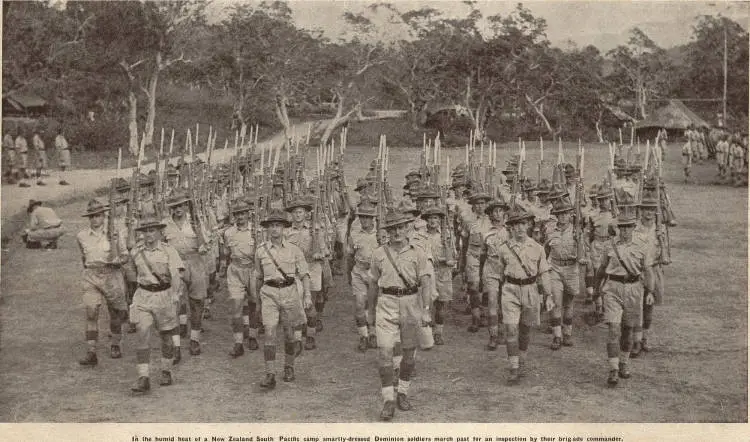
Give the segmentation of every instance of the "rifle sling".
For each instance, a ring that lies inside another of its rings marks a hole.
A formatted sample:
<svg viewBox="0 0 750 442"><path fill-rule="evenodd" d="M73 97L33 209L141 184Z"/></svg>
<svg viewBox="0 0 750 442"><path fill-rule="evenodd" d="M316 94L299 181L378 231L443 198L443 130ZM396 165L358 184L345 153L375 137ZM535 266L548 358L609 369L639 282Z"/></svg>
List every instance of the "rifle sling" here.
<svg viewBox="0 0 750 442"><path fill-rule="evenodd" d="M507 241L506 243L504 243L511 252L516 258L524 271L526 273L527 277L531 277L533 276L529 270L523 262L520 257L517 253L510 245Z"/></svg>
<svg viewBox="0 0 750 442"><path fill-rule="evenodd" d="M148 269L154 277L155 277L159 284L163 284L172 281L163 281L161 277L155 272L152 265L150 261L146 256L143 249L140 249L134 258L140 256L142 257L145 264Z"/></svg>
<svg viewBox="0 0 750 442"><path fill-rule="evenodd" d="M400 278L404 284L407 290L414 290L415 287L409 283L402 273L400 269L396 264L389 250L389 248L386 244L383 248L388 259Z"/></svg>
<svg viewBox="0 0 750 442"><path fill-rule="evenodd" d="M263 244L265 250L275 266L277 270L281 273L282 277L286 280L290 278L287 273L283 271L274 257L271 253L269 248L268 247L267 243Z"/></svg>
<svg viewBox="0 0 750 442"><path fill-rule="evenodd" d="M624 262L622 259L618 249L615 243L613 238L610 240L614 251L620 265L625 269L628 274L629 277L634 278L638 277L639 275L634 274L630 269Z"/></svg>

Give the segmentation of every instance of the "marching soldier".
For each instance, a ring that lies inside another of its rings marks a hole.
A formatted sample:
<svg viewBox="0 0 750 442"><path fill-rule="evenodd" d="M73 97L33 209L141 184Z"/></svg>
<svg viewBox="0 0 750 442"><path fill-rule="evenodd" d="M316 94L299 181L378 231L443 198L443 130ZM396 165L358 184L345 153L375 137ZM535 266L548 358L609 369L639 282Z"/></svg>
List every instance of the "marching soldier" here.
<svg viewBox="0 0 750 442"><path fill-rule="evenodd" d="M601 322L604 318L603 307L600 290L595 290L594 273L601 265L603 259L607 256L612 244L612 239L617 235L616 224L616 220L613 216L611 210L611 201L613 196L611 191L606 185L602 185L599 190L596 196L597 206L599 211L591 216L589 226L590 230L589 235L591 239L590 250L590 255L592 272L590 278L587 274L587 291L591 286L591 299L594 305L594 313L597 322Z"/></svg>
<svg viewBox="0 0 750 442"><path fill-rule="evenodd" d="M683 145L681 153L682 155L682 160L684 176L684 183L691 183L691 173L693 161L693 153L692 146L690 140Z"/></svg>
<svg viewBox="0 0 750 442"><path fill-rule="evenodd" d="M83 300L86 312L86 340L88 344L88 350L85 358L79 361L80 365L92 367L98 364L96 350L98 338L98 329L99 311L103 297L109 312L111 340L110 355L113 359L122 358L121 345L122 323L126 320L128 309L125 297L124 281L121 267L128 259L125 237L125 232L121 231L108 232L105 223L105 214L110 208L94 198L88 204L86 213L82 216L89 218L89 227L79 232L76 237L82 255L83 269Z"/></svg>
<svg viewBox="0 0 750 442"><path fill-rule="evenodd" d="M572 336L573 318L573 301L579 289L579 279L580 275L579 264L586 264L586 257L577 257L577 251L578 239L575 235L575 229L572 222L572 217L574 209L566 200L562 199L556 202L551 213L557 217L557 226L554 231L550 232L545 245L545 251L549 258L549 288L554 304L550 316L550 322L553 332L552 350L558 350L563 346L573 346Z"/></svg>
<svg viewBox="0 0 750 442"><path fill-rule="evenodd" d="M42 172L47 170L48 166L48 160L44 142L39 134L38 130L35 130L32 139L32 145L34 149L36 158L36 167L37 185L43 186L46 185L42 179Z"/></svg>
<svg viewBox="0 0 750 442"><path fill-rule="evenodd" d="M455 260L446 258L444 239L441 229L441 222L446 216L445 210L438 206L432 206L425 209L421 216L426 222L426 228L423 234L422 246L425 252L433 260L434 278L434 286L436 293L432 293L435 298L433 303L435 328L433 337L435 345L444 345L444 338L445 311L449 302L453 301L453 269L456 264Z"/></svg>
<svg viewBox="0 0 750 442"><path fill-rule="evenodd" d="M369 270L373 252L378 247L377 232L375 225L376 207L368 202L359 204L356 214L360 220L362 228L356 232L352 232L347 245L347 252L350 256L349 262L354 263L351 272L351 286L355 304L355 321L359 337L358 351L365 352L368 348L378 348L375 333L375 318L370 312L374 312L374 299L368 299L369 279Z"/></svg>
<svg viewBox="0 0 750 442"><path fill-rule="evenodd" d="M223 238L221 274L226 273L227 289L232 306L231 323L234 341L233 349L229 354L233 359L244 355L244 337L245 327L248 327L248 349L252 351L258 349L257 298L256 282L254 277L255 237L255 227L250 224L249 217L251 206L244 200L237 200L231 204L232 215L235 220L235 225L231 226L224 231ZM242 323L247 317L247 324Z"/></svg>
<svg viewBox="0 0 750 442"><path fill-rule="evenodd" d="M136 230L143 234L143 241L130 252L137 271L138 288L135 293L130 309L130 319L137 327L137 344L136 355L138 378L131 390L136 393L144 393L150 390L150 367L151 331L152 327L159 332L161 343L161 376L159 382L161 386L170 386L173 382L171 368L174 363L176 349L172 338L178 331L177 307L179 295L178 288L181 280L186 283L189 279L185 266L176 249L161 240L164 223L152 216L141 219Z"/></svg>
<svg viewBox="0 0 750 442"><path fill-rule="evenodd" d="M506 346L510 367L510 374L506 382L511 385L517 385L525 371L526 358L532 327L539 324L540 309L539 288L541 288L547 308L551 311L552 303L548 273L549 268L543 247L527 236L528 227L534 216L517 206L507 213L506 225L510 231L510 239L499 248L495 263L499 283L502 287L501 302L502 315L506 336Z"/></svg>
<svg viewBox="0 0 750 442"><path fill-rule="evenodd" d="M290 202L287 206L286 211L291 214L292 221L291 226L285 229L284 234L286 241L296 246L302 251L307 263L309 284L313 305L311 309L306 309L307 321L306 339L304 346L306 350L312 350L316 348L315 338L317 317L317 312L314 307L322 302L323 276L323 261L329 254L324 230L321 225L312 226L311 222L306 221L307 216L313 208L309 201L299 198Z"/></svg>
<svg viewBox="0 0 750 442"><path fill-rule="evenodd" d="M492 225L484 241L486 260L483 267L483 281L485 289L488 294L489 340L486 349L492 351L496 350L498 345L504 343L504 330L500 334L499 325L501 321L500 301L502 274L498 273L499 265L500 248L508 241L509 235L504 223L505 212L509 207L503 199L494 199L488 205L486 211L490 218Z"/></svg>
<svg viewBox="0 0 750 442"><path fill-rule="evenodd" d="M412 370L415 364L415 356L420 327L427 326L431 321L430 305L432 297L430 281L432 276L427 256L419 248L409 244L407 226L412 220L411 216L396 212L391 212L386 217L385 227L388 231L390 242L375 250L370 270L370 299L377 299L376 310L376 333L379 352L381 391L385 403L380 416L382 420L389 421L394 417L396 405L403 411L411 410L412 406L408 398ZM394 401L394 364L399 364L398 391ZM394 348L400 343L402 356L400 362L394 357Z"/></svg>
<svg viewBox="0 0 750 442"><path fill-rule="evenodd" d="M484 243L484 239L491 226L491 222L485 211L487 203L490 199L489 195L480 192L473 195L469 201L476 216L475 220L464 229L464 250L462 250L467 291L470 299L472 322L467 331L475 334L480 328L482 298L481 275L482 250Z"/></svg>
<svg viewBox="0 0 750 442"><path fill-rule="evenodd" d="M189 282L181 285L181 300L179 310L180 334L173 336L177 356L180 354L180 337L187 337L188 325L188 306L190 314L190 339L189 350L191 355L200 355L201 351L200 341L203 310L208 288L208 278L203 257L210 250L206 244L200 245L198 235L202 234L198 230L202 226L193 226L188 215L190 199L185 193L178 193L166 200L166 206L170 209L171 217L166 218L166 226L164 230L164 238L166 242L177 250L185 265Z"/></svg>
<svg viewBox="0 0 750 442"><path fill-rule="evenodd" d="M617 386L619 378L628 379L631 375L627 364L632 347L634 329L641 324L645 289L646 304L652 304L654 299L653 257L652 252L633 240L633 233L636 222L634 204L625 202L620 208L620 214L617 221L620 241L614 244L599 268L597 274L598 281L603 282L602 288L605 318L609 328L607 351L609 363L609 374L607 382L610 387Z"/></svg>
<svg viewBox="0 0 750 442"><path fill-rule="evenodd" d="M261 224L267 231L269 240L257 246L254 265L256 277L262 285L260 289L262 320L266 330L264 349L264 357L266 373L264 380L260 384L261 388L272 389L276 386L275 371L277 325L282 324L285 336L284 382L291 382L295 380L294 365L295 357L302 351L301 330L306 323L305 310L313 308L308 267L302 251L295 245L284 239L284 228L292 227L284 211L273 209ZM302 285L302 294L299 293L296 278L300 278Z"/></svg>
<svg viewBox="0 0 750 442"><path fill-rule="evenodd" d="M17 162L17 175L19 182L19 187L30 187L30 185L24 181L30 178L27 171L28 163L28 144L23 132L19 128L15 141L15 150Z"/></svg>
<svg viewBox="0 0 750 442"><path fill-rule="evenodd" d="M14 140L10 129L6 129L2 141L3 158L2 156L4 168L3 174L8 180L8 184L15 184L15 168L16 156Z"/></svg>

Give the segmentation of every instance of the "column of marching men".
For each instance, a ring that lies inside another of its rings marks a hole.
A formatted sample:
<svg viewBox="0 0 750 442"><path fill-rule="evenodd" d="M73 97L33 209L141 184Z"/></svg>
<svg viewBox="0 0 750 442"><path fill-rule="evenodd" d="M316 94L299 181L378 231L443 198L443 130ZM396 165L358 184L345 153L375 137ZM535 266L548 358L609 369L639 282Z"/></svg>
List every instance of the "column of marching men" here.
<svg viewBox="0 0 750 442"><path fill-rule="evenodd" d="M468 332L488 331L487 351L506 345L510 385L519 384L528 373L528 349L535 327L551 333L551 351L574 346L575 298L583 299L583 318L588 325L607 324L608 385L630 377L630 360L648 352L653 308L663 300L663 266L669 264L669 227L675 224L661 173L661 148L648 146L643 159L631 146L611 146L606 178L592 185L584 196L584 149L579 147L576 165L565 162L560 148L551 178L542 178L542 160L537 166L537 182L531 179L524 144L500 175L496 173L497 149L491 144L485 151L472 136L463 163L451 169L438 140L424 144L420 167L407 173L402 198L394 198L389 180L390 151L384 137L366 175L356 180L357 204L343 175L347 133L343 130L339 143L316 148L316 164L307 168L308 144L292 139L278 149L256 153L257 141L238 148L229 163L211 166L212 139L210 134L204 159L194 154L144 174L137 165L131 179L113 179L107 202L95 197L86 208L89 226L76 236L82 253L87 352L80 365L97 366L98 318L102 302L107 306L110 322L110 357L122 358L122 333L136 333L137 378L132 392L150 391L150 344L152 329L161 335L160 386L173 384L172 367L181 362L183 338L192 357L200 356L202 327L221 281L226 279L233 342L227 343L231 359L262 348L266 371L259 387L270 390L276 386L278 333L283 332L283 382L295 381L295 359L304 351L317 350L316 335L324 331L324 310L336 274L344 275L351 290L358 352L377 349L383 406L381 420L392 420L396 409L411 410L408 390L416 369L417 348L428 349L455 340L445 322L451 305L464 305L471 318ZM454 281L461 289L454 295Z"/></svg>

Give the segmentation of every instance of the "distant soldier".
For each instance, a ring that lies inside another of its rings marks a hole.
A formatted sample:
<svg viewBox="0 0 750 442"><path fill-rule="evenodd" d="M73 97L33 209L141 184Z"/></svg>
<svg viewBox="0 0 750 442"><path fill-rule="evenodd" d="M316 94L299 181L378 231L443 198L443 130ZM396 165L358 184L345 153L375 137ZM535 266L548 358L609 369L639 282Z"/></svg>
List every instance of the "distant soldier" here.
<svg viewBox="0 0 750 442"><path fill-rule="evenodd" d="M491 351L496 350L497 346L505 342L505 331L500 332L499 325L502 321L500 305L502 274L499 273L502 264L498 262L500 255L500 250L510 237L504 222L505 212L509 207L503 199L499 198L491 201L488 205L486 211L490 218L492 224L484 240L484 246L486 258L483 268L482 281L488 296L488 321L489 341L486 348Z"/></svg>
<svg viewBox="0 0 750 442"><path fill-rule="evenodd" d="M88 349L85 358L79 361L80 365L92 367L98 365L97 352L99 309L104 298L109 313L111 339L110 354L111 358L116 359L121 357L121 343L122 325L128 315L128 308L125 297L125 289L123 275L121 268L122 264L128 261L127 248L125 242L125 231L106 232L105 215L110 208L95 199L88 202L87 211L83 216L89 218L89 227L78 233L76 237L82 255L83 271L83 301L86 312L86 338ZM112 246L117 249L112 251ZM112 238L111 242L108 235Z"/></svg>
<svg viewBox="0 0 750 442"><path fill-rule="evenodd" d="M595 283L594 274L599 267L611 248L612 240L617 234L616 221L611 211L611 201L613 196L611 191L606 185L602 185L596 197L598 212L592 215L589 226L589 230L588 234L591 241L590 246L590 255L592 274L587 284L587 290L590 282L592 289L592 301L594 305L594 312L597 322L603 321L604 317L603 306L601 297L601 293Z"/></svg>
<svg viewBox="0 0 750 442"><path fill-rule="evenodd" d="M346 252L350 255L349 262L353 263L351 274L351 287L355 305L355 321L359 337L358 351L365 352L368 348L377 348L377 343L375 335L375 320L374 315L369 313L374 311L374 299L368 299L369 277L369 270L374 250L378 247L377 236L375 225L376 207L368 202L364 202L359 205L356 212L361 224L361 230L352 233L349 239Z"/></svg>
<svg viewBox="0 0 750 442"><path fill-rule="evenodd" d="M59 182L60 185L70 185L64 178L62 174L64 174L67 168L71 167L71 156L70 147L64 136L62 126L58 128L58 134L57 134L54 142L58 157L58 163L62 173Z"/></svg>
<svg viewBox="0 0 750 442"><path fill-rule="evenodd" d="M729 137L727 133L721 133L719 136L719 141L716 145L716 160L718 168L718 175L720 179L726 178L727 173L727 165L729 154L729 150L730 146L728 141Z"/></svg>
<svg viewBox="0 0 750 442"><path fill-rule="evenodd" d="M173 381L171 371L176 355L176 349L172 338L178 331L177 307L179 295L178 290L181 281L185 282L189 280L185 266L176 249L161 240L164 223L154 217L149 216L141 219L136 230L143 235L143 242L131 250L131 256L137 270L138 288L135 293L130 309L130 320L137 326L137 346L136 355L138 378L131 389L134 393L144 393L150 390L150 370L151 332L152 326L159 332L161 343L161 375L159 383L162 387L172 385Z"/></svg>
<svg viewBox="0 0 750 442"><path fill-rule="evenodd" d="M312 308L306 309L307 323L304 346L306 350L312 350L316 348L315 336L318 317L314 305L323 303L323 271L324 259L331 254L327 246L324 227L321 223L313 227L311 221L306 221L307 214L314 208L310 202L301 197L290 202L285 209L291 216L292 222L291 226L285 229L284 234L285 241L295 245L303 252L308 267L309 287L313 304Z"/></svg>
<svg viewBox="0 0 750 442"><path fill-rule="evenodd" d="M465 276L466 290L470 300L472 322L468 329L470 333L475 333L480 329L482 300L481 271L482 251L485 237L491 227L491 222L485 212L487 204L490 199L488 194L480 192L473 195L469 201L476 216L475 220L467 223L463 231L464 248L462 251Z"/></svg>
<svg viewBox="0 0 750 442"><path fill-rule="evenodd" d="M2 143L4 172L4 176L7 177L9 184L15 184L15 166L16 158L15 145L11 130L7 129L2 139Z"/></svg>
<svg viewBox="0 0 750 442"><path fill-rule="evenodd" d="M555 204L551 213L557 217L557 226L554 231L550 232L545 244L545 251L548 257L550 271L549 275L550 291L554 305L551 311L550 322L553 332L552 350L558 350L563 346L572 346L573 308L573 301L579 289L580 268L579 264L587 264L587 256L577 256L579 238L575 237L575 229L571 218L575 209L562 198Z"/></svg>
<svg viewBox="0 0 750 442"><path fill-rule="evenodd" d="M497 274L502 288L501 299L502 316L506 335L506 347L510 365L510 374L506 382L511 385L519 384L521 376L526 374L525 362L532 328L539 324L540 307L539 288L541 288L548 310L553 309L548 272L549 268L543 247L527 236L528 228L534 216L519 207L514 207L507 214L506 225L510 232L510 239L498 249L498 255L495 261Z"/></svg>
<svg viewBox="0 0 750 442"><path fill-rule="evenodd" d="M435 327L433 339L435 345L444 345L444 339L445 309L453 299L453 279L452 272L456 264L455 259L447 259L446 254L446 246L441 228L441 221L446 217L445 210L438 206L432 206L425 209L421 216L426 222L426 227L422 243L426 253L432 260L434 272L433 285L435 289L433 305Z"/></svg>
<svg viewBox="0 0 750 442"><path fill-rule="evenodd" d="M28 203L27 212L29 216L29 221L22 235L22 239L28 248L35 249L41 248L45 242L44 247L47 249L58 249L57 241L64 233L62 226L62 221L52 208L43 206L43 202L32 199Z"/></svg>
<svg viewBox="0 0 750 442"><path fill-rule="evenodd" d="M412 370L415 364L415 355L418 342L420 327L427 326L431 321L430 307L432 296L430 280L432 276L427 256L416 246L409 244L407 236L407 224L412 221L411 216L393 211L386 216L385 227L388 231L390 242L375 250L370 270L370 299L377 299L376 316L376 331L379 354L381 389L384 405L380 416L382 420L389 421L394 417L396 405L402 411L410 410L412 406L408 398ZM397 362L399 366L398 393L394 399L394 369ZM394 348L400 342L403 358L399 361L394 359Z"/></svg>
<svg viewBox="0 0 750 442"><path fill-rule="evenodd" d="M37 185L44 186L45 184L42 178L42 172L47 170L48 166L48 160L44 142L38 132L39 131L35 131L32 140L32 145L34 149L36 158L36 169Z"/></svg>
<svg viewBox="0 0 750 442"><path fill-rule="evenodd" d="M232 214L235 220L235 224L224 231L223 238L221 273L226 273L227 288L232 307L231 314L231 323L234 340L234 346L229 355L234 358L244 355L244 327L248 327L248 349L252 351L259 348L257 338L257 306L258 300L254 274L255 240L255 227L249 223L249 216L251 208L244 200L237 200L231 204ZM242 323L246 316L248 324Z"/></svg>
<svg viewBox="0 0 750 442"><path fill-rule="evenodd" d="M284 382L291 382L295 380L294 366L295 358L302 350L302 328L306 324L305 310L313 307L308 266L302 251L295 245L284 239L283 230L291 226L286 213L280 210L271 210L268 216L260 223L267 231L269 240L259 245L256 250L255 263L256 278L262 284L260 289L262 320L266 331L264 347L264 357L266 372L265 378L260 384L261 388L272 389L276 386L275 371L277 325L282 325L285 336ZM301 279L302 293L297 289L296 278Z"/></svg>
<svg viewBox="0 0 750 442"><path fill-rule="evenodd" d="M15 148L17 163L17 175L20 187L30 187L30 185L24 181L30 177L27 172L28 162L28 143L23 133L19 130L15 140Z"/></svg>
<svg viewBox="0 0 750 442"><path fill-rule="evenodd" d="M619 378L628 379L630 375L628 362L632 348L634 328L641 324L644 298L644 285L647 305L653 303L654 282L652 269L654 258L650 250L633 240L633 233L636 223L635 206L631 199L629 204L624 201L620 208L620 214L617 221L620 239L609 252L597 271L597 279L604 284L602 288L605 316L609 329L607 352L609 363L609 375L607 381L610 387L616 386Z"/></svg>
<svg viewBox="0 0 750 442"><path fill-rule="evenodd" d="M174 343L180 353L180 338L188 336L188 309L190 314L190 336L189 350L191 355L201 355L200 339L202 326L203 311L208 287L208 276L205 270L204 255L208 254L209 248L207 244L200 245L198 235L200 235L200 226L193 225L188 214L190 199L185 193L178 193L169 198L166 202L166 206L170 209L171 216L166 219L166 225L164 229L164 238L166 242L177 250L185 265L188 282L181 285L181 297L179 311L179 334L172 337Z"/></svg>

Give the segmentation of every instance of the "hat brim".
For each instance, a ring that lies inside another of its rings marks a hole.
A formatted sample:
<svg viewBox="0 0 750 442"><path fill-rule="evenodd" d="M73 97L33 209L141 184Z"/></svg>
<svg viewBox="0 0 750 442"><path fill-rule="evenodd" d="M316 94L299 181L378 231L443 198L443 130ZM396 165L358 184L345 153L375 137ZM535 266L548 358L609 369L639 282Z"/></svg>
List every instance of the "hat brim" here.
<svg viewBox="0 0 750 442"><path fill-rule="evenodd" d="M519 217L514 217L508 218L505 222L506 225L510 225L517 224L524 222L528 222L534 218L534 215L530 214L526 214L526 215Z"/></svg>
<svg viewBox="0 0 750 442"><path fill-rule="evenodd" d="M89 217L107 212L109 209L107 206L106 208L97 209L97 210L88 212L85 214L81 216L83 217Z"/></svg>
<svg viewBox="0 0 750 442"><path fill-rule="evenodd" d="M170 201L166 202L166 207L170 208L176 206L184 204L189 202L191 200L188 198L183 198L183 199L172 201Z"/></svg>
<svg viewBox="0 0 750 442"><path fill-rule="evenodd" d="M285 210L287 212L291 212L295 210L297 208L303 208L308 211L311 211L313 207L311 206L313 205L305 204L296 204L286 207Z"/></svg>
<svg viewBox="0 0 750 442"><path fill-rule="evenodd" d="M433 216L445 217L445 213L441 211L427 211L429 212L422 213L420 216L421 219L426 220L430 217Z"/></svg>
<svg viewBox="0 0 750 442"><path fill-rule="evenodd" d="M161 222L157 222L159 223L149 223L142 226L139 226L134 229L136 231L144 231L150 228L163 228L167 225Z"/></svg>
<svg viewBox="0 0 750 442"><path fill-rule="evenodd" d="M618 220L617 222L617 226L620 227L631 226L635 226L637 222L634 218L633 219L623 220Z"/></svg>
<svg viewBox="0 0 750 442"><path fill-rule="evenodd" d="M501 208L502 210L507 211L510 207L506 204L490 204L485 210L485 214L489 215L490 214L497 208Z"/></svg>
<svg viewBox="0 0 750 442"><path fill-rule="evenodd" d="M386 229L388 229L412 222L414 221L414 218L410 216L405 216L400 219L396 221L390 223L386 223L384 227Z"/></svg>
<svg viewBox="0 0 750 442"><path fill-rule="evenodd" d="M479 197L473 197L469 199L469 203L472 205L477 204L481 202L487 202L491 200L492 199L488 196L481 196Z"/></svg>
<svg viewBox="0 0 750 442"><path fill-rule="evenodd" d="M288 220L284 219L272 219L270 220L265 220L260 223L262 227L267 228L270 224L277 223L281 223L286 227L290 227L292 223Z"/></svg>

